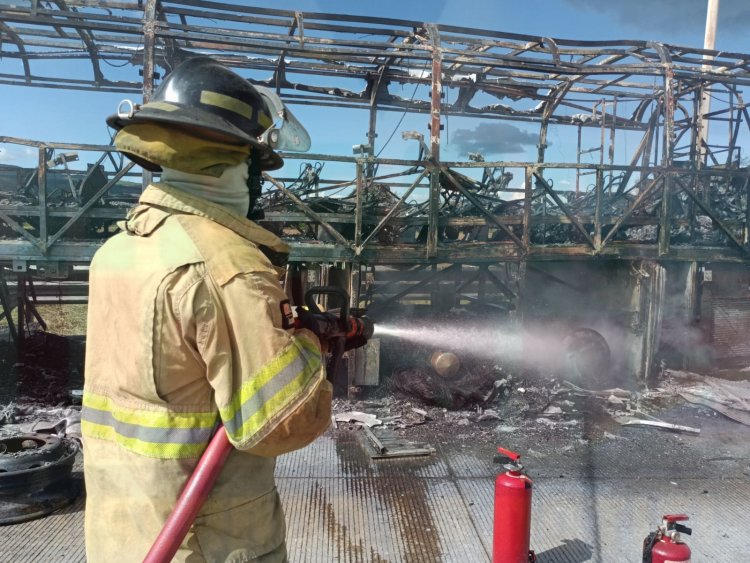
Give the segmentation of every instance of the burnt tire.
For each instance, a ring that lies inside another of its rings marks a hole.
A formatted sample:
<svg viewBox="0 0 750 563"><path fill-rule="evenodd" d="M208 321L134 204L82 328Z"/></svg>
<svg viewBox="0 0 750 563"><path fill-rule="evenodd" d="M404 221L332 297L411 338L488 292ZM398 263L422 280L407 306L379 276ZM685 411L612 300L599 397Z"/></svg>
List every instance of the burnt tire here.
<svg viewBox="0 0 750 563"><path fill-rule="evenodd" d="M586 382L592 384L608 377L611 369L611 353L606 339L598 332L589 328L580 328L572 331L564 338L563 342L565 357L565 366L568 376L579 382Z"/></svg>
<svg viewBox="0 0 750 563"><path fill-rule="evenodd" d="M0 440L0 525L18 523L41 517L69 504L81 493L81 487L72 477L72 469L79 446L74 440L36 434L11 436Z"/></svg>

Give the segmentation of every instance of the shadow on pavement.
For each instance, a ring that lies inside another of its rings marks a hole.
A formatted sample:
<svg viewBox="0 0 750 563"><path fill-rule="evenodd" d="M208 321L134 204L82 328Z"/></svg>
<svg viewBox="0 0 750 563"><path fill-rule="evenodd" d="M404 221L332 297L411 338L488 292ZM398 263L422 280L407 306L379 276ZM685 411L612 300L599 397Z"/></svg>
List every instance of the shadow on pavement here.
<svg viewBox="0 0 750 563"><path fill-rule="evenodd" d="M579 539L568 540L564 539L562 545L556 547L537 554L536 559L538 563L581 563L592 560L593 552L592 546Z"/></svg>

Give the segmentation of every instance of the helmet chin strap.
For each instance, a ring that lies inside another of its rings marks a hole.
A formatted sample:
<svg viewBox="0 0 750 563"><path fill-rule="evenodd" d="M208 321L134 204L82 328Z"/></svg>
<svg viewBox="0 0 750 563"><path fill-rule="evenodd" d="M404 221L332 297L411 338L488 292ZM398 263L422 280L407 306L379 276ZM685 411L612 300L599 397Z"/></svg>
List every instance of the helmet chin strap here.
<svg viewBox="0 0 750 563"><path fill-rule="evenodd" d="M254 221L260 220L264 218L264 213L263 209L256 209L257 203L262 194L262 188L263 180L259 157L254 149L251 153L248 170L249 174L247 182L247 186L249 194L249 202L247 218Z"/></svg>

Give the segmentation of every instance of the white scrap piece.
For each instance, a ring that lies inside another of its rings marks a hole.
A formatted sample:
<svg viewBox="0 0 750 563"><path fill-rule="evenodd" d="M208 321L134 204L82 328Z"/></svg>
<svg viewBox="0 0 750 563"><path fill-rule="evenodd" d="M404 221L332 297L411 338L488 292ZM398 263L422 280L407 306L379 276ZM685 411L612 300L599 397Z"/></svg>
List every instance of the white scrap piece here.
<svg viewBox="0 0 750 563"><path fill-rule="evenodd" d="M339 413L335 415L335 422L354 422L366 425L366 426L371 427L382 425L382 421L374 415L358 411L351 411L343 413Z"/></svg>

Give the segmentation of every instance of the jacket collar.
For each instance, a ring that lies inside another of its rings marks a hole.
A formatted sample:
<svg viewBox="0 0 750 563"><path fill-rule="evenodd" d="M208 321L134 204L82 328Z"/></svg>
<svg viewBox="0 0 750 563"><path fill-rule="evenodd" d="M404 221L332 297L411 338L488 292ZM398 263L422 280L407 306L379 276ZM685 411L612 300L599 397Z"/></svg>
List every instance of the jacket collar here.
<svg viewBox="0 0 750 563"><path fill-rule="evenodd" d="M287 255L290 250L289 246L278 237L250 220L233 213L219 205L204 199L195 197L164 183L149 185L140 196L139 203L155 207L168 211L205 217L229 229L260 247L265 252L269 251L273 254ZM276 262L272 257L268 256L275 264Z"/></svg>

